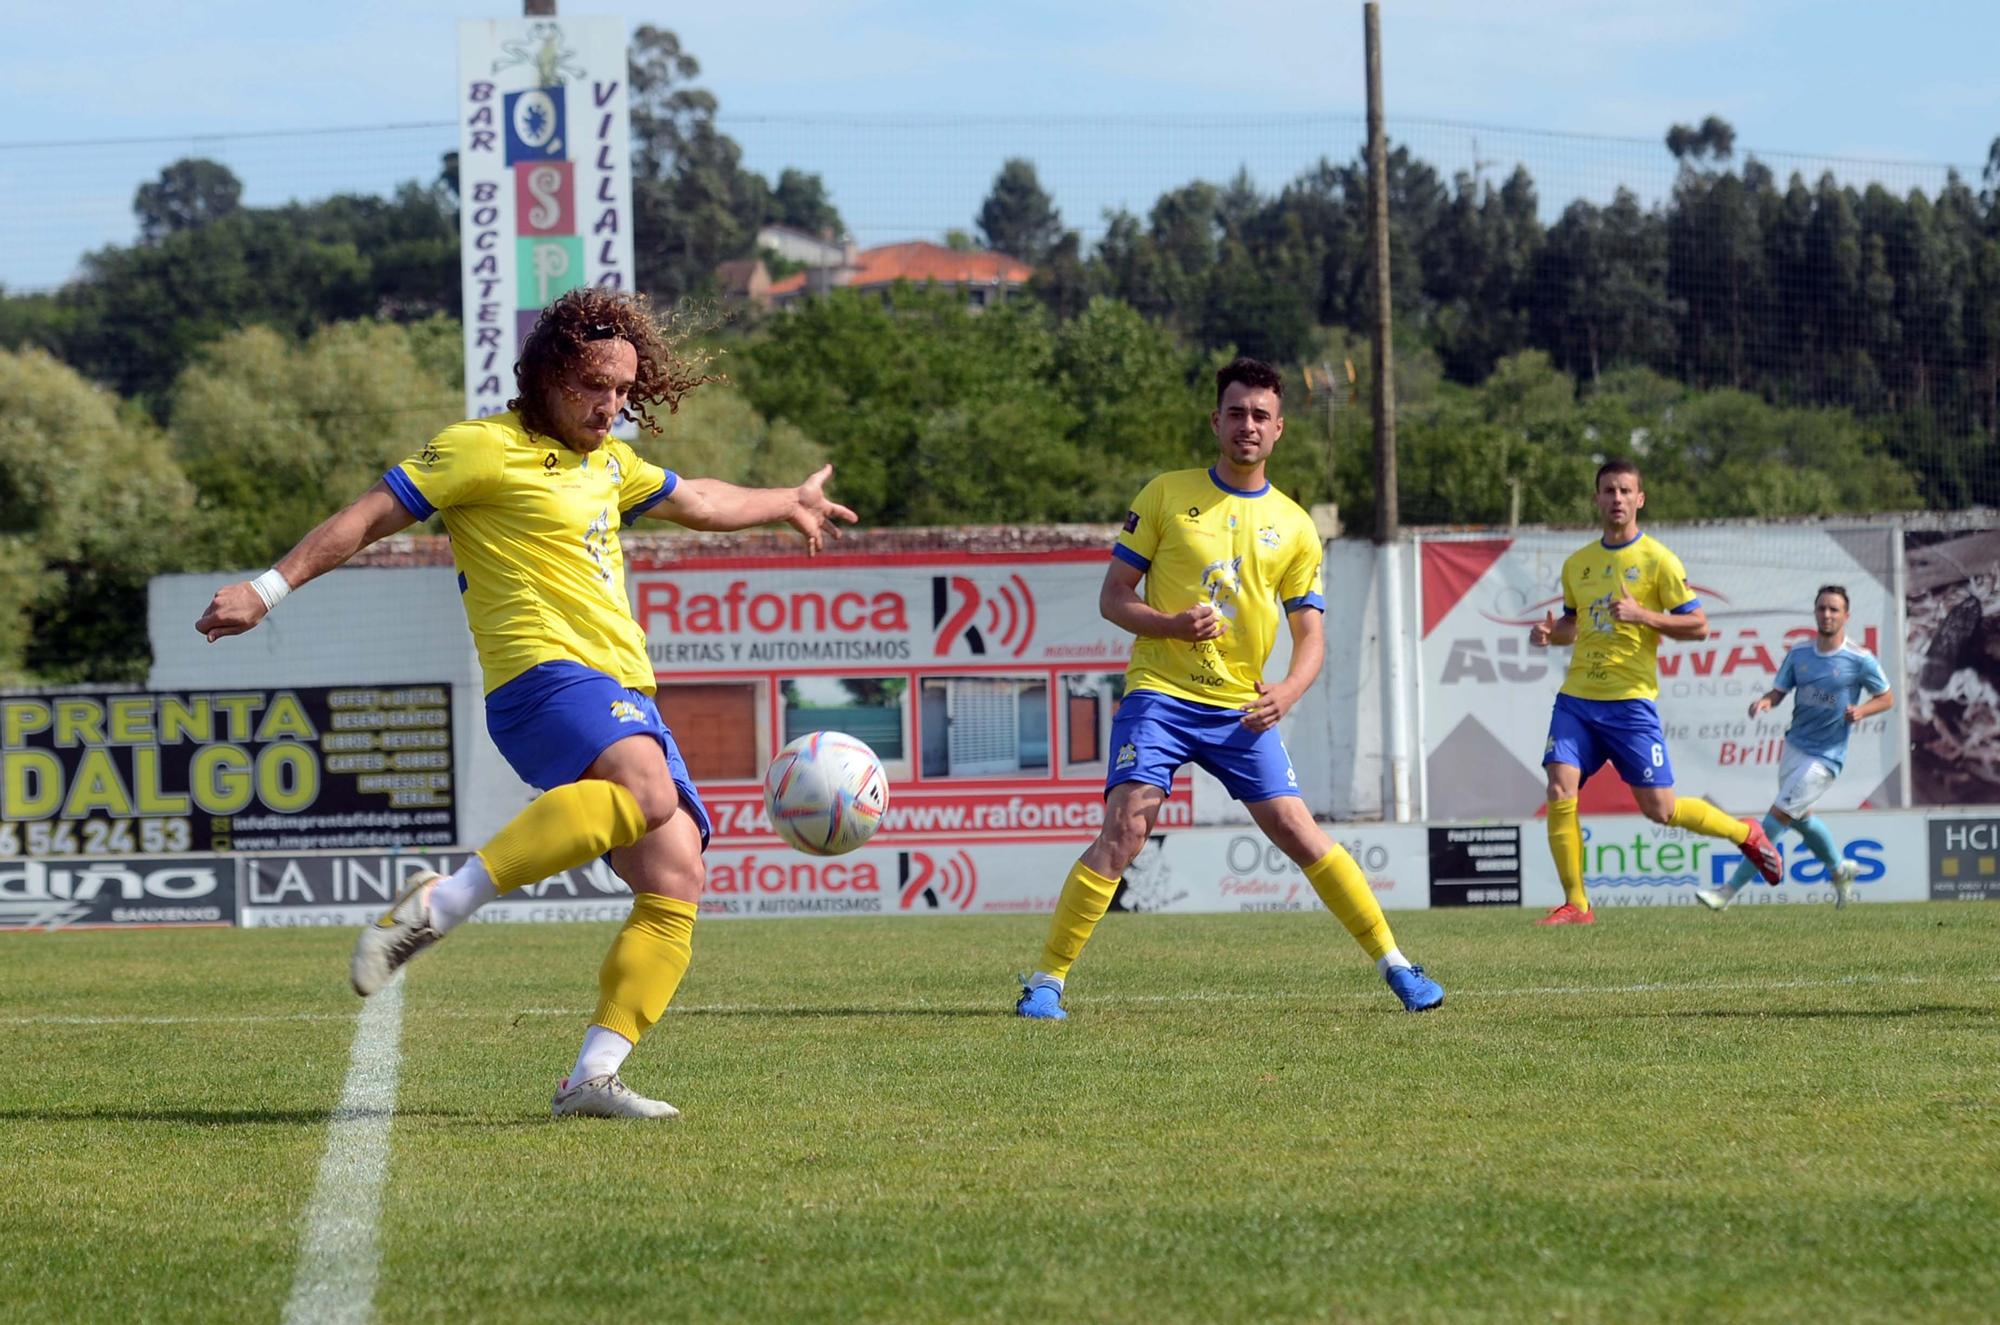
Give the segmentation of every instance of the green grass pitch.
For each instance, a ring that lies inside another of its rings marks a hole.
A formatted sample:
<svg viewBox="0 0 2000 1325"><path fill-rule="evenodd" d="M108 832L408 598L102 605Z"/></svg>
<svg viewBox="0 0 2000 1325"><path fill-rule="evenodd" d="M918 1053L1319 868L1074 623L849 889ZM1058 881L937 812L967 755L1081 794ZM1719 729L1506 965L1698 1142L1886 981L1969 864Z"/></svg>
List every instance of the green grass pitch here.
<svg viewBox="0 0 2000 1325"><path fill-rule="evenodd" d="M2000 907L1974 903L1608 912L1593 929L1535 929L1524 912L1396 913L1398 938L1450 991L1443 1010L1404 1015L1348 938L1325 916L1110 917L1073 976L1067 1025L1025 1024L1010 1016L1014 974L1039 951L1042 917L705 923L676 1006L627 1066L628 1081L686 1111L675 1125L548 1120L547 1103L591 1008L608 926L469 926L411 968L405 981L400 1080L377 1222L374 1319L398 1321L1375 1321L1992 1320L2000 1316ZM0 1320L278 1320L284 1312L360 1006L345 987L347 930L0 935Z"/></svg>

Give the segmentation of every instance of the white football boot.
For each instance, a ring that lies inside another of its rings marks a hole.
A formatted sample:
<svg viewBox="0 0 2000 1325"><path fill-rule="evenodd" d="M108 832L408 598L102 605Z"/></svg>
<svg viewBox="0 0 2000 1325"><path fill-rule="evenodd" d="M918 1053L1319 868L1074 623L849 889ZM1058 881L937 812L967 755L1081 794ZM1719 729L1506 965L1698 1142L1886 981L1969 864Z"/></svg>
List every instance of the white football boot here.
<svg viewBox="0 0 2000 1325"><path fill-rule="evenodd" d="M671 1120L680 1117L680 1111L667 1102L647 1098L633 1091L615 1074L601 1074L570 1086L566 1081L559 1086L552 1101L551 1118L567 1116Z"/></svg>
<svg viewBox="0 0 2000 1325"><path fill-rule="evenodd" d="M1724 884L1714 888L1697 888L1694 895L1700 903L1713 911L1721 911L1727 908L1735 899L1742 885Z"/></svg>
<svg viewBox="0 0 2000 1325"><path fill-rule="evenodd" d="M363 929L357 939L351 961L351 983L356 993L366 998L387 984L397 970L419 953L438 942L444 936L432 923L429 901L430 892L442 876L429 870L415 875L406 889L396 898L389 910Z"/></svg>

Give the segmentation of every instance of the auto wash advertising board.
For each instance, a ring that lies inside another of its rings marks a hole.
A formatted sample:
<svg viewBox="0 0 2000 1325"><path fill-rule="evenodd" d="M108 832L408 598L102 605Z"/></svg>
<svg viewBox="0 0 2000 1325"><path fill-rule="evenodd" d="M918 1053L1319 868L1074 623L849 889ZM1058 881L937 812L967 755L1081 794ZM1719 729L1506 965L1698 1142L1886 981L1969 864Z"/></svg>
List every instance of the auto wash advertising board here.
<svg viewBox="0 0 2000 1325"><path fill-rule="evenodd" d="M1773 800L1791 707L1789 700L1753 721L1747 707L1771 686L1787 649L1813 637L1812 604L1819 584L1841 583L1852 600L1847 639L1876 653L1894 691L1904 692L1892 529L1869 527L1848 530L1692 528L1664 530L1657 535L1678 555L1707 614L1711 637L1699 642L1660 641L1658 705L1676 787L1739 814L1763 810ZM1418 548L1421 587L1419 656L1426 815L1434 820L1505 819L1536 813L1546 795L1541 763L1553 703L1569 662L1568 648L1532 648L1527 633L1548 611L1563 614L1562 566L1589 536L1538 531L1516 537L1422 541ZM1892 711L1853 726L1845 770L1821 803L1827 809L1881 808L1901 804L1904 749L1898 716ZM1609 765L1584 786L1580 807L1584 814L1633 812L1632 800Z"/></svg>

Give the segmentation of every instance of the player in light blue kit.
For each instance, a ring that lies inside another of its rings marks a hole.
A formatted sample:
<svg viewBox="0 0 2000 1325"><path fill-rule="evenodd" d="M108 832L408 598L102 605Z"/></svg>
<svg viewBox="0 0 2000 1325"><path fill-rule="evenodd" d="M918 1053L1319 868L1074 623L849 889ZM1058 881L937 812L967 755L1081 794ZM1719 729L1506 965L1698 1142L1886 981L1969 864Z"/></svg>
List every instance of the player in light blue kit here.
<svg viewBox="0 0 2000 1325"><path fill-rule="evenodd" d="M1748 713L1753 720L1792 693L1795 708L1781 765L1779 793L1762 825L1774 843L1787 827L1794 827L1825 868L1834 887L1837 909L1851 901L1855 871L1854 862L1841 859L1828 828L1809 811L1837 777L1843 765L1852 724L1890 709L1894 695L1875 655L1845 639L1850 602L1845 587L1826 584L1816 594L1814 612L1817 636L1792 648L1783 659L1771 690L1753 700ZM1697 899L1712 910L1726 909L1755 871L1745 859L1725 886L1696 890Z"/></svg>

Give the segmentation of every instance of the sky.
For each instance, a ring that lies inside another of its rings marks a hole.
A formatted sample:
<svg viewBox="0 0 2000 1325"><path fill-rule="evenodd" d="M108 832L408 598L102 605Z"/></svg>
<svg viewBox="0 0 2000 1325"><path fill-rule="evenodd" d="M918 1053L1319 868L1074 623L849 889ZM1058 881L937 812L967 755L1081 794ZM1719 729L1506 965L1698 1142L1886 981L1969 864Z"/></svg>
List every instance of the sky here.
<svg viewBox="0 0 2000 1325"><path fill-rule="evenodd" d="M560 3L560 18L610 13L677 32L750 166L771 176L787 166L818 172L864 245L967 229L1004 158L1029 156L1067 221L1094 239L1110 206L1144 213L1163 188L1247 169L1258 187L1273 191L1319 159L1352 160L1366 104L1359 1L1027 0L741 0L701 7ZM1576 196L1601 201L1621 182L1653 198L1672 180L1664 130L1717 113L1735 126L1738 144L1787 171L1934 190L1949 165L1976 181L2000 126L2000 81L1990 70L2000 39L2000 3L1836 0L1384 0L1384 92L1391 134L1446 170L1473 169L1489 180L1525 164L1551 215ZM236 170L252 206L392 188L435 176L440 154L455 145L456 21L519 15L519 0L351 0L333 7L213 0L199 6L76 0L14 9L0 71L0 285L15 291L59 285L88 249L133 242L132 193L180 156L211 156Z"/></svg>

